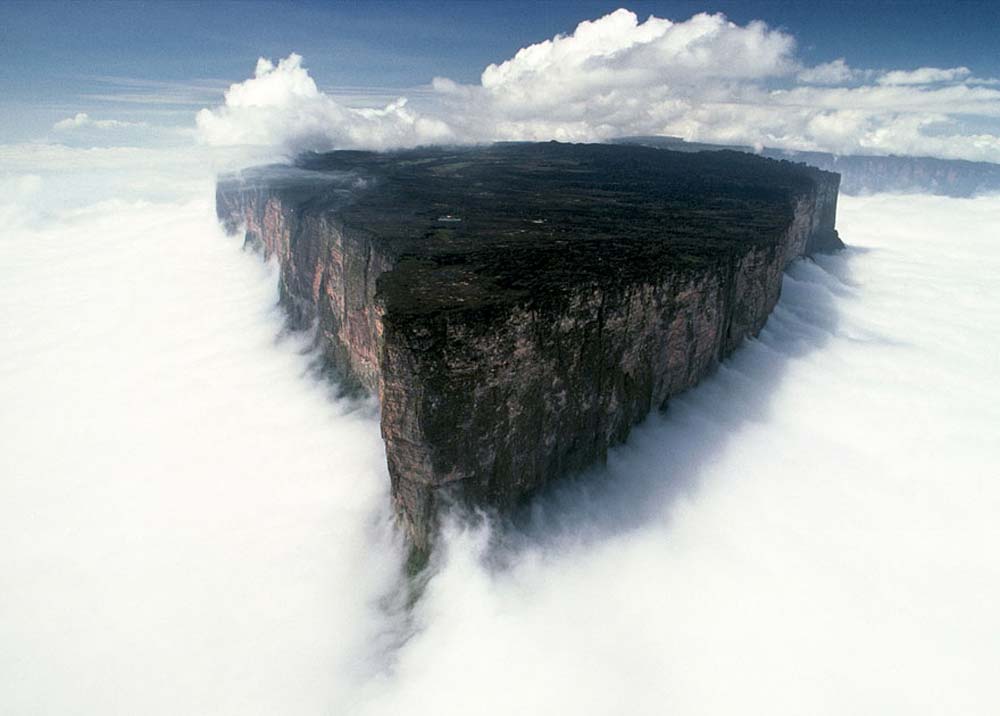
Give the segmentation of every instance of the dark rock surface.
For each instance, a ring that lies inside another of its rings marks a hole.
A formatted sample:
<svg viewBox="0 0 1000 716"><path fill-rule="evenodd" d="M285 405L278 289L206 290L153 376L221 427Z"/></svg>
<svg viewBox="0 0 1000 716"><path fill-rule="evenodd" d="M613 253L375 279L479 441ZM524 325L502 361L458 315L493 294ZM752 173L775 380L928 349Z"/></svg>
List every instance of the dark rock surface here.
<svg viewBox="0 0 1000 716"><path fill-rule="evenodd" d="M279 260L281 297L295 325L317 323L322 350L348 381L378 395L394 503L403 525L419 548L428 546L443 493L481 505L508 509L554 478L604 460L609 447L626 439L633 424L705 375L746 337L758 333L778 299L783 268L797 256L842 246L834 228L839 176L814 169L734 152L680 153L638 146L539 144L420 149L386 154L346 151L300 157L295 167L262 168L221 180L217 192L217 213L231 233L243 227L248 241Z"/></svg>

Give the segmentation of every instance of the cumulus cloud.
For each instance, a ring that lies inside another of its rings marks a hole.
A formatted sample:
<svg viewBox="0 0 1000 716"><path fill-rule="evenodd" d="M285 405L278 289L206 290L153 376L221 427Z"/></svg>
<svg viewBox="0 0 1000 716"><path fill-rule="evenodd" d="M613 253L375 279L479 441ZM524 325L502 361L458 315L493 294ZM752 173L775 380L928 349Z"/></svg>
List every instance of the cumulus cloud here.
<svg viewBox="0 0 1000 716"><path fill-rule="evenodd" d="M360 147L384 149L447 141L453 138L449 126L439 119L423 116L409 109L405 98L400 98L380 108L356 108L344 106L320 91L304 66L299 55L293 54L275 64L263 57L258 61L253 77L226 90L224 104L218 108L201 110L195 117L201 140L213 145L242 145L277 146L292 152L304 149L319 149Z"/></svg>
<svg viewBox="0 0 1000 716"><path fill-rule="evenodd" d="M970 76L965 68L931 71L926 68L904 76L882 75L880 84L858 84L876 73L852 68L842 59L803 69L795 56L795 38L758 22L739 27L721 15L697 15L682 23L652 17L641 23L631 12L621 10L594 21L580 24L574 33L526 47L506 62L486 68L478 85L463 87L441 80L436 83L453 115L467 118L466 134L484 130L490 138L598 140L621 135L650 134L676 135L692 140L850 153L928 153L977 159L1000 159L994 135L962 133L961 116L1000 117L1000 91L964 83L921 85L947 78L957 81Z"/></svg>
<svg viewBox="0 0 1000 716"><path fill-rule="evenodd" d="M651 84L696 83L707 78L752 79L788 74L793 70L794 39L757 21L741 28L720 15L698 14L682 24L652 16L640 24L635 14L626 10L618 10L600 19L581 23L572 35L560 36L522 49L511 59L499 64L491 64L482 72L481 85L487 91L512 103L548 101L555 104L584 90L602 92L616 86L647 86ZM560 87L563 91L554 97L547 93Z"/></svg>
<svg viewBox="0 0 1000 716"><path fill-rule="evenodd" d="M573 31L522 48L511 58L485 67L477 84L463 84L441 76L432 80L433 93L416 112L401 99L380 108L347 108L319 90L296 54L276 63L260 59L254 77L231 87L222 106L198 114L199 135L208 143L272 145L288 150L363 147L379 149L449 141L540 140L597 141L619 136L647 134L672 135L694 140L849 153L916 153L1000 162L999 132L983 131L982 126L995 126L1000 114L1000 92L991 78L974 78L968 68L876 71L851 67L844 57L806 68L796 54L795 37L758 21L739 26L720 14L699 14L680 22L651 16L642 22L633 12L622 9L580 24Z"/></svg>
<svg viewBox="0 0 1000 716"><path fill-rule="evenodd" d="M467 89L464 114L455 106L457 116L464 116L466 135L486 131L490 137L506 139L543 139L550 138L591 140L626 134L659 134L669 124L686 115L707 86L721 95L761 80L789 75L794 71L794 39L759 22L740 27L720 15L699 14L680 24L654 17L640 23L634 12L619 10L597 20L581 23L571 35L561 36L524 48L508 61L485 68L479 85Z"/></svg>

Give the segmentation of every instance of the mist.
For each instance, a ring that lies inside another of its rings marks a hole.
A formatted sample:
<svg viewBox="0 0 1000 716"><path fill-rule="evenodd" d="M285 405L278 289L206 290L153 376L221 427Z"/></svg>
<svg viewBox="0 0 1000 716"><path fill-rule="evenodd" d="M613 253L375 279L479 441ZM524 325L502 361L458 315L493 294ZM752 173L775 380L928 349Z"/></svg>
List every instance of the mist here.
<svg viewBox="0 0 1000 716"><path fill-rule="evenodd" d="M759 338L748 342L710 378L640 426L603 468L561 484L507 524L483 515L451 519L414 603L401 541L393 529L376 405L343 399L318 372L309 334L288 333L277 305L276 272L218 228L211 201L211 177L185 166L171 197L162 182L144 199L119 190L145 184L130 164L95 198L51 190L87 182L82 172L6 178L0 311L0 632L0 704L11 714L371 714L534 713L727 714L993 714L1000 705L994 667L1000 657L1000 578L997 469L1000 452L1000 251L995 240L1000 200L904 196L842 197L838 225L849 250L791 266L780 302Z"/></svg>

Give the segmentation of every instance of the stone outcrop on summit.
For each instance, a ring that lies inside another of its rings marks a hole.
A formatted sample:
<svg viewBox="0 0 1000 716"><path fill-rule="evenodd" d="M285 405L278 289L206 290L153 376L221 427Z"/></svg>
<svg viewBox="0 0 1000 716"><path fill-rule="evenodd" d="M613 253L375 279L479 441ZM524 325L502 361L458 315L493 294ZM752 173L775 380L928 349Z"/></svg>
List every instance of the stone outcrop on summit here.
<svg viewBox="0 0 1000 716"><path fill-rule="evenodd" d="M706 375L746 337L759 333L779 297L784 267L797 257L842 246L835 229L839 176L802 165L727 151L684 153L640 146L551 144L511 143L471 148L429 148L387 153L344 151L300 157L293 167L265 167L220 180L217 192L217 213L229 231L245 230L246 241L279 260L281 300L298 328L316 324L322 351L346 382L377 395L395 510L416 548L428 548L443 495L503 510L511 508L553 479L604 460L609 447L625 440L634 424Z"/></svg>

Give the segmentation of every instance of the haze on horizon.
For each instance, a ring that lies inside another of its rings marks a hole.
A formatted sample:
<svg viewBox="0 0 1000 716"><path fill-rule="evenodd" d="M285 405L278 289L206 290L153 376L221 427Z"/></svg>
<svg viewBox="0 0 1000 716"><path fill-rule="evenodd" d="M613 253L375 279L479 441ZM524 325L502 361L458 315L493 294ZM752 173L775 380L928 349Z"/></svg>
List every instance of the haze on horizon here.
<svg viewBox="0 0 1000 716"><path fill-rule="evenodd" d="M162 58L170 40L115 46L138 67L163 69L137 78L83 65L69 80L10 58L0 79L13 122L0 132L0 336L0 712L15 714L767 713L994 714L1000 706L994 666L1000 659L1000 561L996 558L1000 405L999 196L964 199L910 195L842 197L838 226L848 250L791 266L778 307L764 330L707 380L649 420L600 468L537 499L530 522L516 532L482 519L452 522L415 604L404 574L405 550L392 525L376 405L344 399L317 371L309 336L286 332L277 300L276 273L221 232L211 204L215 173L314 149L517 139L601 140L634 133L849 153L905 153L1000 161L1000 70L930 41L904 65L836 53L768 16L766 3L754 17L605 8L539 32L578 9L554 5L547 19L526 11L510 50L474 67L433 65L432 22L376 5L368 32L409 33L397 47L335 34L356 67L413 64L427 75L396 92L314 69L310 58L323 48L321 27L254 45L220 27L203 73ZM52 37L73 37L125 6L96 5L75 34L69 22L81 9L8 4L0 14L14 47L48 22ZM79 37L64 47L67 58L99 53ZM843 21L862 25L866 9L858 4ZM290 19L321 9L290 5Z"/></svg>

